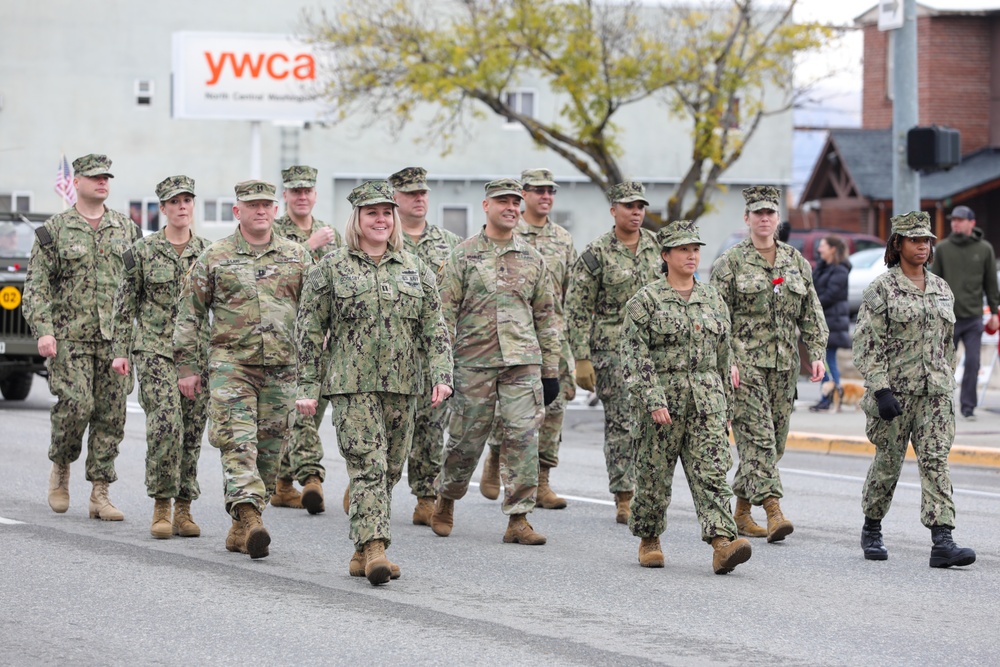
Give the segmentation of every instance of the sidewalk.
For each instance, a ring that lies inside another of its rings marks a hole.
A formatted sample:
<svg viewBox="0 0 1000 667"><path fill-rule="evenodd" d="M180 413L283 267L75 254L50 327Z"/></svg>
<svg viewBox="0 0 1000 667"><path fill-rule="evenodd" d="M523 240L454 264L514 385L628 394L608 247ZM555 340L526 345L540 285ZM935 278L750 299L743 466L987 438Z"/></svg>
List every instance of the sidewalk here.
<svg viewBox="0 0 1000 667"><path fill-rule="evenodd" d="M819 400L820 386L801 379L798 384L798 400L790 421L790 431L786 446L790 450L810 451L835 454L874 455L874 447L865 436L866 417L863 411L853 406L844 406L841 412L810 412L808 408ZM976 409L976 421L968 421L959 415L956 419L956 435L949 459L950 463L1000 468L1000 388L991 388L986 391L983 403ZM910 446L907 455L908 459L916 458Z"/></svg>

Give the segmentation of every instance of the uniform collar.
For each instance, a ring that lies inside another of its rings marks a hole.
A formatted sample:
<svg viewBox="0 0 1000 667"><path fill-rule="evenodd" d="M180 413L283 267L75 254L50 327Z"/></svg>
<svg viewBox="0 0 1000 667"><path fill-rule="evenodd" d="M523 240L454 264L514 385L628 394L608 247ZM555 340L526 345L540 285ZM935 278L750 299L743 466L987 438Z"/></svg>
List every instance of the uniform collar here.
<svg viewBox="0 0 1000 667"><path fill-rule="evenodd" d="M942 293L939 283L930 278L931 272L924 266L925 288L923 291L919 290L915 284L903 273L901 267L898 265L889 269L888 272L892 274L897 285L901 290L921 295L926 294L935 294Z"/></svg>
<svg viewBox="0 0 1000 667"><path fill-rule="evenodd" d="M499 255L502 255L512 251L521 252L526 251L527 243L516 233L514 233L510 243L500 249ZM485 235L485 225L484 225L477 239L477 251L484 252L496 245Z"/></svg>

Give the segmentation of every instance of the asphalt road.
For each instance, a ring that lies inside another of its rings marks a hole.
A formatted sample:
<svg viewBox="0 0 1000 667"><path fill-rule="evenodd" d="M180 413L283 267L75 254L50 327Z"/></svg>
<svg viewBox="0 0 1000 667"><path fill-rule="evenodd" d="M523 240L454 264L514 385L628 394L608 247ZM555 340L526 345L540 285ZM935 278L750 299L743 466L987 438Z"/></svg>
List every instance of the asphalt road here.
<svg viewBox="0 0 1000 667"><path fill-rule="evenodd" d="M919 523L919 483L914 465L907 463L892 511L883 524L891 559L880 563L863 561L859 545L861 486L868 462L862 458L790 453L783 459L784 509L797 528L785 542L771 545L755 539L753 558L726 577L711 573L711 548L700 541L690 493L679 468L664 541L666 568L642 569L637 562L638 539L615 521L601 453L602 413L598 410L570 411L554 488L571 501L567 510L534 512L531 523L550 540L541 548L501 544L506 518L474 488L457 506L454 533L445 539L409 522L414 502L404 479L395 491L392 557L402 568L402 578L378 589L346 573L351 552L345 516L338 506L347 478L329 423L321 429L327 446L327 513L311 517L303 511L269 507L263 517L272 535L271 556L258 562L223 549L229 519L222 509L221 467L216 452L205 444L199 469L203 496L192 507L204 533L197 539L154 540L148 534L153 502L144 495L144 417L133 400L111 497L127 516L123 524L88 520L82 459L72 467L70 512L57 516L46 505L49 394L39 381L27 403L0 403L3 483L0 487L0 665L380 664L397 665L641 665L834 665L995 664L1000 608L1000 471L954 467L958 519L957 542L977 549L978 563L963 569L929 569L930 535Z"/></svg>

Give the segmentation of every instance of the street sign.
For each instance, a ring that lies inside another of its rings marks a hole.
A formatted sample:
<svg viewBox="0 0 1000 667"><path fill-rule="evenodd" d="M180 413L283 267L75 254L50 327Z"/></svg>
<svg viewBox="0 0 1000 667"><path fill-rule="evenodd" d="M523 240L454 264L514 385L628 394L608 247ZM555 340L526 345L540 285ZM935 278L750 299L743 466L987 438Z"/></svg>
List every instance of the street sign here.
<svg viewBox="0 0 1000 667"><path fill-rule="evenodd" d="M904 20L904 9L902 0L879 0L878 9L878 30L883 31L892 30L902 28Z"/></svg>

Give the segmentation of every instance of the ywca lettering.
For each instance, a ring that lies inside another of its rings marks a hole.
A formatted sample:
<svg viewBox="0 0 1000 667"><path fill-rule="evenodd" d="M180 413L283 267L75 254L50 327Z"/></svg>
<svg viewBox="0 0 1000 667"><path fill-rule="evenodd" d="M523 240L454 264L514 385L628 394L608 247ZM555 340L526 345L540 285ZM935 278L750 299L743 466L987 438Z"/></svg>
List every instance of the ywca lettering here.
<svg viewBox="0 0 1000 667"><path fill-rule="evenodd" d="M205 85L213 85L217 84L228 62L236 79L242 78L247 71L250 77L256 79L264 72L271 78L279 80L286 78L290 75L297 80L315 80L315 61L311 54L301 53L291 57L283 53L259 54L242 53L238 59L234 52L222 52L215 61L211 52L206 51L204 54L210 70L210 78Z"/></svg>

